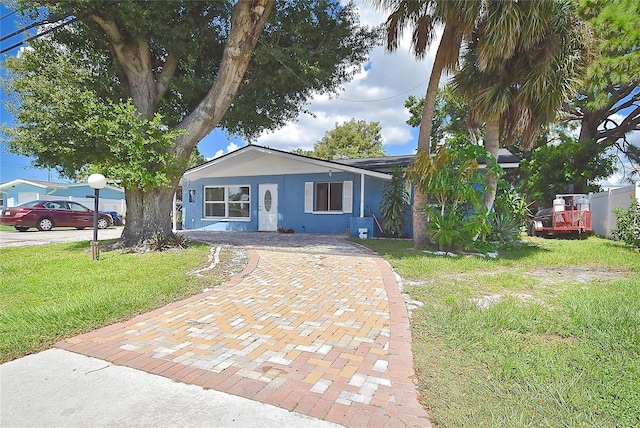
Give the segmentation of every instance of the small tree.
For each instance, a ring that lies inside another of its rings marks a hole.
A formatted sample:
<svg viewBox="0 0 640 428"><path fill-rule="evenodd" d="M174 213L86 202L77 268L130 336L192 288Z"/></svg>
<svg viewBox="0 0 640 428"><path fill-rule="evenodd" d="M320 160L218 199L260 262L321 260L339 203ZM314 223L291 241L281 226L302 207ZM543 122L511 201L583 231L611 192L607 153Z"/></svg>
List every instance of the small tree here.
<svg viewBox="0 0 640 428"><path fill-rule="evenodd" d="M326 132L322 139L314 144L313 150L307 151L301 149L297 149L293 151L295 153L327 160L339 159L340 157L353 158L382 157L386 155L382 140L380 122L367 122L363 120L352 119L340 125L336 124L335 128Z"/></svg>
<svg viewBox="0 0 640 428"><path fill-rule="evenodd" d="M404 173L401 167L393 166L391 173L392 177L390 181L385 184L383 191L383 198L380 204L380 212L384 220L385 229L388 234L393 237L397 237L402 236L404 228L408 220L407 216L407 212L409 208L409 195L406 190L405 185Z"/></svg>
<svg viewBox="0 0 640 428"><path fill-rule="evenodd" d="M640 249L640 202L636 199L634 199L627 210L618 207L614 208L614 212L617 218L617 223L616 227L612 232L614 238L639 249Z"/></svg>
<svg viewBox="0 0 640 428"><path fill-rule="evenodd" d="M526 194L529 201L534 203L534 207L545 207L550 205L556 194L567 193L567 184L573 184L575 193L599 192L600 187L597 183L599 179L606 178L615 172L615 156L606 153L606 147L591 143L585 143L561 133L559 144L547 144L539 147L527 154L520 164L521 179L517 186L522 193Z"/></svg>

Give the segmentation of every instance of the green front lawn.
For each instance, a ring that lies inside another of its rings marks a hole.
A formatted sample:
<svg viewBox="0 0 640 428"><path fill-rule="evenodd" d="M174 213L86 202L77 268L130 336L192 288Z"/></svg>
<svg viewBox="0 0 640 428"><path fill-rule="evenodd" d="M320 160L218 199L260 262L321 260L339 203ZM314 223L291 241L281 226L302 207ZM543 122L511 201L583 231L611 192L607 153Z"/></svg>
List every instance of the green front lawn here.
<svg viewBox="0 0 640 428"><path fill-rule="evenodd" d="M202 266L207 260L208 246L193 243L188 250L142 253L101 252L99 261L91 261L88 241L64 244L0 249L0 363L48 348L61 339L119 321L128 319L136 315L197 293L208 287L218 285L223 279L215 276L199 277L186 274L190 270Z"/></svg>
<svg viewBox="0 0 640 428"><path fill-rule="evenodd" d="M409 241L377 240L360 241L384 256L404 279L404 290L423 305L413 313L412 324L414 357L419 386L425 404L431 409L435 426L458 427L640 427L640 254L615 242L592 237L586 240L532 239L526 248L502 254L499 259L454 258L430 255L412 249Z"/></svg>
<svg viewBox="0 0 640 428"><path fill-rule="evenodd" d="M593 237L586 240L532 239L526 248L502 254L499 259L458 258L440 257L413 250L409 241L383 240L360 241L384 256L402 277L405 291L424 305L412 313L414 359L424 403L431 409L435 426L460 427L487 426L491 427L566 426L613 427L640 426L640 254L617 243ZM88 242L0 249L0 362L48 348L60 339L116 322L196 293L225 281L225 276L195 277L186 272L205 264L208 246L193 244L188 250L138 254L102 252L100 261L91 261Z"/></svg>

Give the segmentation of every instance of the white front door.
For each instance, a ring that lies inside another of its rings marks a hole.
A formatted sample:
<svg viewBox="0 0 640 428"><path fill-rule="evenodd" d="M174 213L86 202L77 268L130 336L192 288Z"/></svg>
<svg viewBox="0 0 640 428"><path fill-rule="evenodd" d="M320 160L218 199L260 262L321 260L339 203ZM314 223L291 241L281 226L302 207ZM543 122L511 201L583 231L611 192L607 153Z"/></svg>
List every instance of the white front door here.
<svg viewBox="0 0 640 428"><path fill-rule="evenodd" d="M258 218L258 231L277 231L278 207L278 188L277 184L259 184L259 195Z"/></svg>

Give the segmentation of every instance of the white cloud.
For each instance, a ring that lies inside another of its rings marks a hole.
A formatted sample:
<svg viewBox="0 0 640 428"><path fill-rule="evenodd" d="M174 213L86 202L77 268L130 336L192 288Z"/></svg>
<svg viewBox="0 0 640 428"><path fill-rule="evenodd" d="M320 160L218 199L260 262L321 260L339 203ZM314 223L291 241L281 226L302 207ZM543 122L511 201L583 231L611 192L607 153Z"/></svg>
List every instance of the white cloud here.
<svg viewBox="0 0 640 428"><path fill-rule="evenodd" d="M423 61L418 61L410 51L410 36L406 34L396 52L389 53L382 47L375 48L371 53L369 62L361 67L352 80L343 86L337 96L318 95L305 107L315 115L301 114L296 121L274 131L266 132L256 140L256 144L287 150L298 148L309 149L335 126L351 119L380 122L385 149L391 154L404 154L413 153L416 147L415 132L406 122L410 115L403 104L409 95L424 96L431 69L435 49L439 40L435 40L432 46L432 50ZM383 22L387 13L372 8L365 4L359 4L361 24L373 26Z"/></svg>

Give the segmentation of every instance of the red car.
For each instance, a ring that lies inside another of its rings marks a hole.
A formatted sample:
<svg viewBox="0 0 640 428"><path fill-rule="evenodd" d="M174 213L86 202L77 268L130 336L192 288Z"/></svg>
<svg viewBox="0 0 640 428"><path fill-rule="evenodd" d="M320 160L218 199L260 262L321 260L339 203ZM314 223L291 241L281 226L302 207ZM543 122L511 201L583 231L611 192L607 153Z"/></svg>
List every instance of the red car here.
<svg viewBox="0 0 640 428"><path fill-rule="evenodd" d="M89 227L93 227L93 223L94 211L79 203L70 201L60 200L36 200L13 207L3 209L0 218L0 223L4 225L12 226L19 231L26 231L30 228L36 228L41 231L48 231L55 227L74 227L80 230ZM98 228L103 229L107 228L113 224L112 216L106 213L98 212Z"/></svg>

